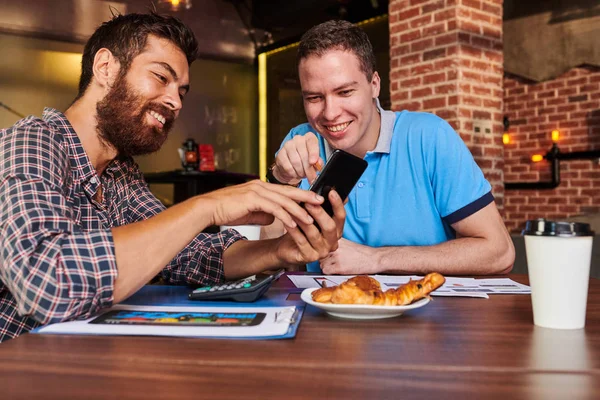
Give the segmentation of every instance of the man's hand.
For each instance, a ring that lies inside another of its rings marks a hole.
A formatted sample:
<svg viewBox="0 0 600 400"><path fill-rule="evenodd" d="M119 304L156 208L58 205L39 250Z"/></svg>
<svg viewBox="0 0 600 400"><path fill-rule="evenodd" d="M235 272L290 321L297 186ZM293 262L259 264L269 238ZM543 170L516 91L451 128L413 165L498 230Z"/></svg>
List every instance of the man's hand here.
<svg viewBox="0 0 600 400"><path fill-rule="evenodd" d="M307 211L297 203L303 202L308 205L320 205L324 201L323 197L312 192L285 185L276 185L256 180L247 183L228 187L199 196L203 203L203 207L211 209L210 225L243 225L248 224L267 225L273 222L274 218L280 219L288 230L296 228L298 223L311 225L314 221Z"/></svg>
<svg viewBox="0 0 600 400"><path fill-rule="evenodd" d="M272 171L274 176L278 181L296 186L305 176L311 184L317 177L317 173L323 166L323 161L320 157L319 152L319 143L315 134L311 132L304 135L297 135L285 143L278 153Z"/></svg>
<svg viewBox="0 0 600 400"><path fill-rule="evenodd" d="M320 266L324 274L338 274L342 275L365 274L371 274L379 272L372 266L376 267L376 263L372 256L373 248L368 246L358 244L343 238L341 238L337 249L320 260Z"/></svg>
<svg viewBox="0 0 600 400"><path fill-rule="evenodd" d="M298 221L298 227L292 228L287 228L287 233L279 239L276 251L276 255L282 264L303 264L321 259L337 249L339 241L342 235L346 215L343 202L337 193L333 189L328 196L333 208L334 214L331 218L320 206L307 204L306 208L312 216L319 228L314 224L308 224L302 221Z"/></svg>

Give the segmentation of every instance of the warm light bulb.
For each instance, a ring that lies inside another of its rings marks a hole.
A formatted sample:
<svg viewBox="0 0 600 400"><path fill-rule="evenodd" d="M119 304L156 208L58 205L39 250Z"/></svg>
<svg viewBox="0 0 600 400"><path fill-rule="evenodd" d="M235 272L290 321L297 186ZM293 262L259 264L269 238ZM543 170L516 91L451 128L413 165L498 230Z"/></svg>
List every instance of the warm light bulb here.
<svg viewBox="0 0 600 400"><path fill-rule="evenodd" d="M532 156L531 159L534 162L539 162L543 160L544 158L544 156L540 154L536 154Z"/></svg>
<svg viewBox="0 0 600 400"><path fill-rule="evenodd" d="M558 130L553 130L551 134L552 140L554 143L558 142L560 134Z"/></svg>
<svg viewBox="0 0 600 400"><path fill-rule="evenodd" d="M178 7L180 3L180 0L170 0L171 3L173 7Z"/></svg>
<svg viewBox="0 0 600 400"><path fill-rule="evenodd" d="M503 144L507 145L508 144L510 143L510 135L508 133L504 133L502 137Z"/></svg>

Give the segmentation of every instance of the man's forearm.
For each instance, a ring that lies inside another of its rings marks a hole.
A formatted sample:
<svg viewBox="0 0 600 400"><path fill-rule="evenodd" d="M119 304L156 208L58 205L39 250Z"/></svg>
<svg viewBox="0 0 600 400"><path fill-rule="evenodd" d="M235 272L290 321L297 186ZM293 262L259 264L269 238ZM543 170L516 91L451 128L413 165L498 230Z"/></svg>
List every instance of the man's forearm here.
<svg viewBox="0 0 600 400"><path fill-rule="evenodd" d="M269 239L257 241L240 240L228 247L224 254L224 272L227 279L235 279L256 274L263 271L280 267L284 264L277 258L275 250L279 239Z"/></svg>
<svg viewBox="0 0 600 400"><path fill-rule="evenodd" d="M147 220L112 229L118 269L118 276L115 283L114 296L114 303L122 301L131 295L152 278L203 229L210 224L208 208L199 206L199 199L195 197L174 206Z"/></svg>
<svg viewBox="0 0 600 400"><path fill-rule="evenodd" d="M484 238L460 238L431 246L407 246L370 248L379 272L418 274L423 274L436 271L443 274L470 275L479 275L500 274L509 272L512 267L514 257L511 244L502 245L494 244Z"/></svg>

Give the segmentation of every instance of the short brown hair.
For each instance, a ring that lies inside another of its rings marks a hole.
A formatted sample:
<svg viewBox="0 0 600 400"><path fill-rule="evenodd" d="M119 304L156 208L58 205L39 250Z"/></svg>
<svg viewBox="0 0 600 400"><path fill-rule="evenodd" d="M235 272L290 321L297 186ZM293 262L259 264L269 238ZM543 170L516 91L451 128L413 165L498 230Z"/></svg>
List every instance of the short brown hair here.
<svg viewBox="0 0 600 400"><path fill-rule="evenodd" d="M307 31L301 38L298 49L297 58L297 66L303 59L313 55L320 57L330 50L335 49L339 49L353 52L358 57L361 69L365 74L368 80L370 81L376 69L376 61L372 45L366 33L359 27L347 21L339 20L331 20L315 26Z"/></svg>
<svg viewBox="0 0 600 400"><path fill-rule="evenodd" d="M136 14L116 15L109 21L103 23L92 35L85 46L82 59L82 70L79 85L79 91L76 100L82 97L90 83L93 75L93 63L96 53L103 48L109 49L121 64L121 74L127 73L133 59L143 51L147 42L148 35L152 35L169 40L181 49L185 55L189 65L197 58L198 48L198 43L191 29L178 19L174 17L151 12L147 14Z"/></svg>

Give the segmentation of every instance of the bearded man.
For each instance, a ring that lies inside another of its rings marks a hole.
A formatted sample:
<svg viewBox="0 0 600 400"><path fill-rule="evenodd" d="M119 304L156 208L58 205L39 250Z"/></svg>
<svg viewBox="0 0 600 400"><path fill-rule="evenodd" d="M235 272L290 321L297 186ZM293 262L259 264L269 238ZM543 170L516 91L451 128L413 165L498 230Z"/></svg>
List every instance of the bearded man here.
<svg viewBox="0 0 600 400"><path fill-rule="evenodd" d="M335 208L332 218L321 208L323 198L305 190L255 181L195 197L166 210L148 189L138 168L131 157L157 151L165 141L189 89L189 67L197 55L197 42L191 30L176 18L154 14L130 14L115 17L98 28L85 45L78 96L65 113L46 107L41 119L31 116L0 132L0 341L15 337L40 325L87 317L127 298L158 273L170 283L209 285L289 264L302 264L322 258L335 249L343 228L345 213L341 199L333 191L329 198ZM271 224L275 219L282 221L288 233L275 240L247 241L233 229L212 235L200 232L210 225Z"/></svg>

